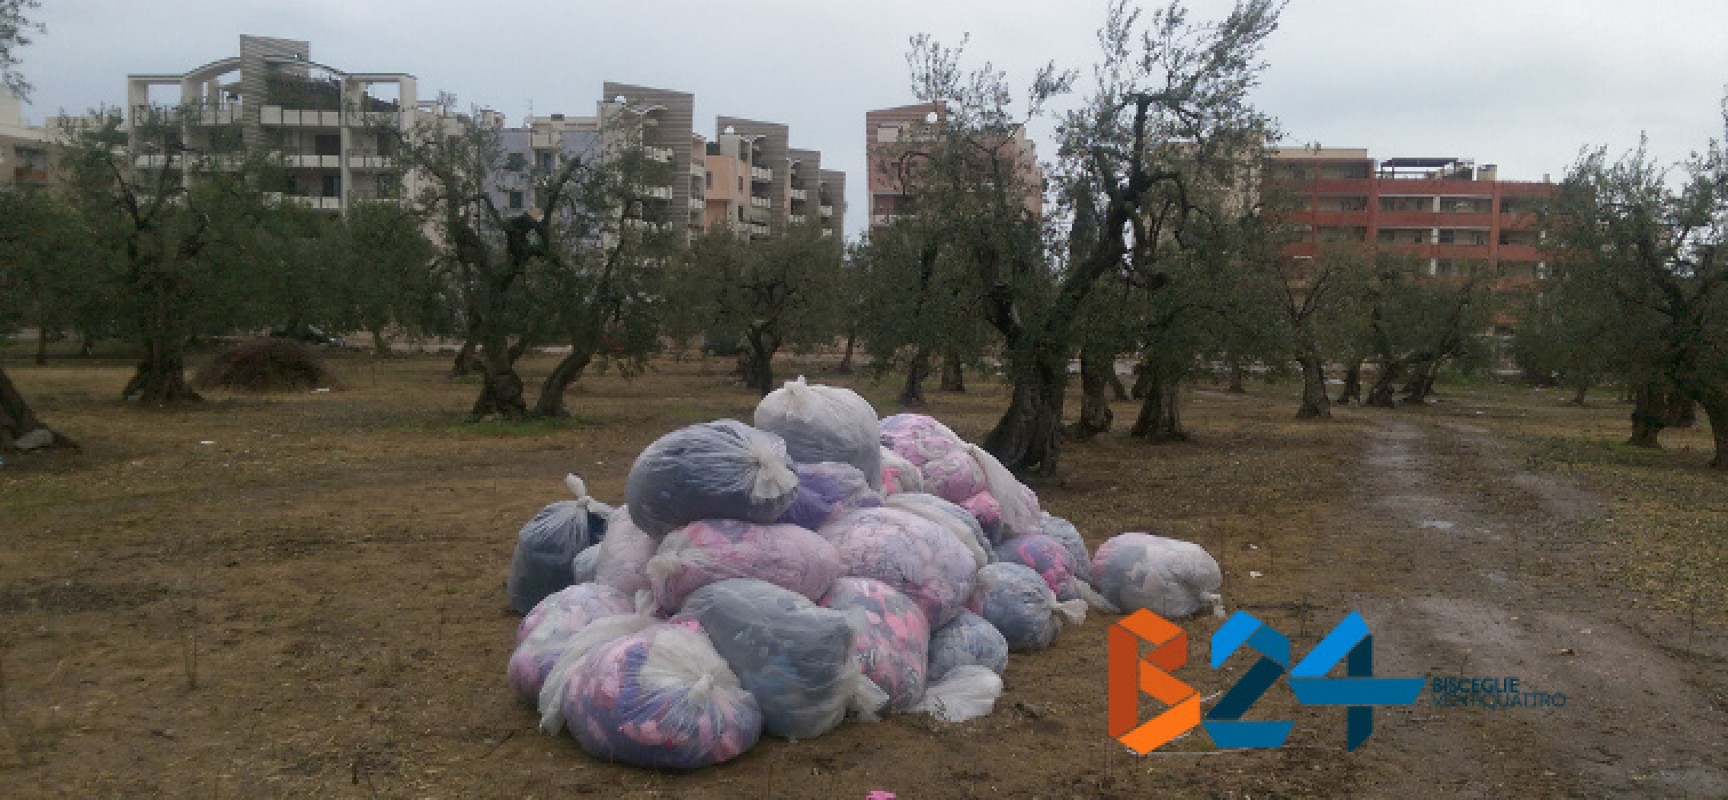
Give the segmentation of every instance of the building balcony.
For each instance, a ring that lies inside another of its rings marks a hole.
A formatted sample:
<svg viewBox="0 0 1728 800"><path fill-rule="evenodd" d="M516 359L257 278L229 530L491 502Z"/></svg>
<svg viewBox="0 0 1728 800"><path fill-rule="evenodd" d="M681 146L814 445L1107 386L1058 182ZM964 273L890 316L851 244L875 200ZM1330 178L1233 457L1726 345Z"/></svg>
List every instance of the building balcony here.
<svg viewBox="0 0 1728 800"><path fill-rule="evenodd" d="M771 207L771 201L768 197L752 196L750 202L751 207L759 209L767 209Z"/></svg>
<svg viewBox="0 0 1728 800"><path fill-rule="evenodd" d="M1443 211L1436 215L1439 227L1462 228L1491 229L1497 221L1494 215L1489 213L1453 212Z"/></svg>
<svg viewBox="0 0 1728 800"><path fill-rule="evenodd" d="M408 127L408 117L406 111L364 111L354 110L347 113L345 120L349 126L360 127L383 127L401 129Z"/></svg>
<svg viewBox="0 0 1728 800"><path fill-rule="evenodd" d="M799 225L805 224L808 219L807 216L800 214L792 214L787 217L788 224Z"/></svg>
<svg viewBox="0 0 1728 800"><path fill-rule="evenodd" d="M671 187L665 186L637 186L637 192L644 197L665 200L672 200L672 191Z"/></svg>
<svg viewBox="0 0 1728 800"><path fill-rule="evenodd" d="M665 164L672 163L674 156L672 148L645 146L642 148L646 158L650 160Z"/></svg>
<svg viewBox="0 0 1728 800"><path fill-rule="evenodd" d="M769 211L763 208L756 208L754 207L748 210L748 218L753 222L767 222L770 216Z"/></svg>
<svg viewBox="0 0 1728 800"><path fill-rule="evenodd" d="M260 124L268 126L328 127L339 127L342 122L342 114L338 111L325 111L290 109L275 105L265 105L260 108Z"/></svg>
<svg viewBox="0 0 1728 800"><path fill-rule="evenodd" d="M1368 211L1342 211L1334 210L1330 211L1299 212L1288 215L1288 219L1294 222L1298 221L1310 224L1316 227L1359 227L1368 225ZM1388 224L1382 220L1380 224L1384 226Z"/></svg>
<svg viewBox="0 0 1728 800"><path fill-rule="evenodd" d="M825 219L832 217L834 214L834 208L830 205L822 205L819 212L821 217Z"/></svg>
<svg viewBox="0 0 1728 800"><path fill-rule="evenodd" d="M340 169L342 158L338 155L321 155L287 154L282 157L284 165L292 168L315 169Z"/></svg>
<svg viewBox="0 0 1728 800"><path fill-rule="evenodd" d="M822 238L832 238L834 235L834 230L830 228L823 228L820 234Z"/></svg>
<svg viewBox="0 0 1728 800"><path fill-rule="evenodd" d="M395 160L374 150L349 149L347 153L348 157L348 165L351 169L370 170L386 170L395 167Z"/></svg>
<svg viewBox="0 0 1728 800"><path fill-rule="evenodd" d="M13 169L13 179L15 183L36 184L48 182L48 173L46 169L28 166L18 166Z"/></svg>
<svg viewBox="0 0 1728 800"><path fill-rule="evenodd" d="M267 205L278 206L285 203L293 203L316 210L339 211L343 208L342 198L338 197L311 196L277 193L265 193L264 198Z"/></svg>
<svg viewBox="0 0 1728 800"><path fill-rule="evenodd" d="M690 198L688 201L688 206L691 211L705 211L706 207L706 201L701 198Z"/></svg>
<svg viewBox="0 0 1728 800"><path fill-rule="evenodd" d="M215 126L236 124L242 121L242 109L237 103L212 106L195 106L187 109L186 120L189 124L201 126Z"/></svg>
<svg viewBox="0 0 1728 800"><path fill-rule="evenodd" d="M349 190L348 199L350 203L366 202L377 203L401 204L403 200L400 192L386 192L373 188Z"/></svg>
<svg viewBox="0 0 1728 800"><path fill-rule="evenodd" d="M774 172L771 168L757 167L753 166L751 169L751 180L754 182L772 182L774 179Z"/></svg>
<svg viewBox="0 0 1728 800"><path fill-rule="evenodd" d="M871 215L871 224L874 226L889 226L894 220L896 215L883 214ZM825 217L830 214L824 214Z"/></svg>
<svg viewBox="0 0 1728 800"><path fill-rule="evenodd" d="M170 156L163 154L140 154L133 157L133 164L134 168L143 169L160 169L167 165L170 160Z"/></svg>
<svg viewBox="0 0 1728 800"><path fill-rule="evenodd" d="M1426 228L1449 227L1450 223L1444 220L1442 215L1429 211L1420 212L1410 211L1381 211L1375 217L1377 228Z"/></svg>
<svg viewBox="0 0 1728 800"><path fill-rule="evenodd" d="M790 198L794 201L802 202L807 200L807 190L799 188L794 188L790 190Z"/></svg>
<svg viewBox="0 0 1728 800"><path fill-rule="evenodd" d="M697 178L706 179L707 171L704 161L699 159L691 162L689 171L691 176Z"/></svg>
<svg viewBox="0 0 1728 800"><path fill-rule="evenodd" d="M749 233L754 237L767 237L770 233L770 229L768 225L760 223L752 223L748 227Z"/></svg>
<svg viewBox="0 0 1728 800"><path fill-rule="evenodd" d="M1347 178L1321 178L1310 183L1299 183L1289 187L1298 192L1313 191L1319 194L1357 195L1364 196L1369 195L1373 180L1366 178L1351 179Z"/></svg>

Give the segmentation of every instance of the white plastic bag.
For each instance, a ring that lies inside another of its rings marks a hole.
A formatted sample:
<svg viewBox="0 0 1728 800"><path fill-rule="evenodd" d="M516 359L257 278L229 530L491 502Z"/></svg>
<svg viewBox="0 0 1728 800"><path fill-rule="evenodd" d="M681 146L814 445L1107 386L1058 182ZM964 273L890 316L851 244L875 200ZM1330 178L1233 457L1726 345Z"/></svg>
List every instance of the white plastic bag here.
<svg viewBox="0 0 1728 800"><path fill-rule="evenodd" d="M658 614L676 614L690 595L705 585L730 578L755 578L795 592L814 602L821 599L844 570L836 547L815 532L790 524L757 525L736 520L702 520L685 525L668 535L646 567Z"/></svg>
<svg viewBox="0 0 1728 800"><path fill-rule="evenodd" d="M647 768L694 769L730 760L754 746L762 730L762 717L754 697L746 691L698 625L691 623L660 623L599 645L583 655L571 671L564 714L569 730L587 752L599 758Z"/></svg>
<svg viewBox="0 0 1728 800"><path fill-rule="evenodd" d="M580 478L572 474L565 477L566 485L577 499L550 504L534 516L519 532L507 582L507 591L512 608L519 613L526 613L543 598L573 583L572 563L575 556L604 537L606 516L612 509L590 498Z"/></svg>
<svg viewBox="0 0 1728 800"><path fill-rule="evenodd" d="M720 420L686 427L666 434L643 450L633 464L626 480L626 499L633 520L640 529L656 540L685 524L701 519L735 519L765 524L775 521L794 500L798 480L782 438L733 420Z"/></svg>
<svg viewBox="0 0 1728 800"><path fill-rule="evenodd" d="M909 492L889 496L884 502L884 506L914 513L940 525L954 535L973 555L976 570L993 561L991 547L978 520L960 506L931 494Z"/></svg>
<svg viewBox="0 0 1728 800"><path fill-rule="evenodd" d="M640 613L603 617L593 621L572 636L564 643L561 655L546 676L539 695L538 708L541 714L540 728L543 732L555 735L564 727L567 698L576 663L591 650L600 645L637 632L662 621Z"/></svg>
<svg viewBox="0 0 1728 800"><path fill-rule="evenodd" d="M703 586L689 597L679 618L698 620L720 654L758 702L767 733L794 740L816 737L839 725L850 710L861 719L874 719L889 697L864 676L852 658L853 625L845 613L820 607L801 595L756 579L734 578Z"/></svg>
<svg viewBox="0 0 1728 800"><path fill-rule="evenodd" d="M841 462L850 464L862 471L874 491L882 489L880 451L876 412L867 400L850 389L809 383L802 376L761 398L752 419L756 428L777 434L785 441L787 452L796 463Z"/></svg>
<svg viewBox="0 0 1728 800"><path fill-rule="evenodd" d="M608 523L609 534L596 548L594 582L609 586L631 597L648 590L650 585L645 566L655 554L659 543L650 537L635 524L629 506L621 506L614 511Z"/></svg>
<svg viewBox="0 0 1728 800"><path fill-rule="evenodd" d="M1011 651L1034 651L1044 649L1052 643L1064 624L1081 624L1084 620L1088 604L1081 600L1058 601L1042 577L1027 566L1002 560L979 570L970 608L998 629L1005 638Z"/></svg>
<svg viewBox="0 0 1728 800"><path fill-rule="evenodd" d="M974 665L963 665L950 670L941 680L927 687L924 697L908 711L926 713L940 720L953 723L962 722L990 714L1003 689L1003 684L999 675L984 666Z"/></svg>
<svg viewBox="0 0 1728 800"><path fill-rule="evenodd" d="M1189 616L1208 606L1221 611L1221 602L1217 593L1222 581L1221 571L1215 559L1201 547L1192 543L1144 533L1131 532L1121 534L1104 542L1094 555L1092 573L1097 591L1126 614L1143 608L1168 619L1178 619Z"/></svg>
<svg viewBox="0 0 1728 800"><path fill-rule="evenodd" d="M968 445L966 449L978 465L984 477L987 490L1000 503L1004 538L1040 533L1039 522L1041 511L1035 492L1017 479L995 456L975 445Z"/></svg>

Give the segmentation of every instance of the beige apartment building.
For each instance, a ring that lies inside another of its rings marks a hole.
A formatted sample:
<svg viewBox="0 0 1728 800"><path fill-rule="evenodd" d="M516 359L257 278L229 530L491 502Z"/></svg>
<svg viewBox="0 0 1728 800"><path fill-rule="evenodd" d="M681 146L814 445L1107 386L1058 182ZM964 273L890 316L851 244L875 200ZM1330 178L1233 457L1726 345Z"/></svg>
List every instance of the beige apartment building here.
<svg viewBox="0 0 1728 800"><path fill-rule="evenodd" d="M822 169L820 152L789 148L787 125L725 116L716 119L717 135L709 141L693 129L694 95L684 92L610 81L604 83L594 117L556 115L529 118L526 129L506 129L507 149L516 148L514 134L521 130L536 166L549 170L565 155L590 147L640 146L649 158L666 165L664 183L643 188L652 205L642 216L648 224L678 226L691 236L721 224L750 239L764 238L789 225L820 219L828 236L843 237L845 173Z"/></svg>
<svg viewBox="0 0 1728 800"><path fill-rule="evenodd" d="M52 156L56 133L52 126L27 126L24 120L21 101L8 93L0 92L0 186L46 186L53 181Z"/></svg>
<svg viewBox="0 0 1728 800"><path fill-rule="evenodd" d="M820 222L824 236L844 238L844 172L821 169L821 152L789 146L789 129L787 125L723 116L717 118L718 136L708 145L707 222L708 226L724 224L753 239L765 238L789 226Z"/></svg>
<svg viewBox="0 0 1728 800"><path fill-rule="evenodd" d="M282 154L287 171L280 195L316 209L337 213L356 201L400 198L413 190L415 176L402 170L383 125L406 131L422 123L454 120L455 110L420 100L417 80L408 73L350 72L313 61L307 41L242 35L239 54L181 73L128 75L126 112L134 166L141 169L175 168L189 182L196 171L189 162L215 163L263 148ZM844 173L820 169L820 152L789 149L786 125L720 116L721 133L712 143L695 131L693 94L606 80L593 116L539 115L512 129L496 111L482 111L483 121L501 132L506 151L522 154L544 169L585 148L641 147L650 159L666 165L663 182L644 187L647 205L633 221L693 235L721 220L755 239L799 220L820 219L832 236L843 236ZM26 179L45 178L46 156L26 146L9 159ZM526 203L531 186L495 186L503 203Z"/></svg>
<svg viewBox="0 0 1728 800"><path fill-rule="evenodd" d="M282 197L323 211L339 212L353 201L399 198L404 190L391 149L392 137L379 132L379 125L406 129L440 110L420 104L416 78L405 73L347 71L313 61L308 41L241 35L239 55L219 59L184 73L128 75L126 113L135 168L150 169L171 166L190 179L186 161L191 158L219 157L265 148L281 153L288 173L280 190Z"/></svg>

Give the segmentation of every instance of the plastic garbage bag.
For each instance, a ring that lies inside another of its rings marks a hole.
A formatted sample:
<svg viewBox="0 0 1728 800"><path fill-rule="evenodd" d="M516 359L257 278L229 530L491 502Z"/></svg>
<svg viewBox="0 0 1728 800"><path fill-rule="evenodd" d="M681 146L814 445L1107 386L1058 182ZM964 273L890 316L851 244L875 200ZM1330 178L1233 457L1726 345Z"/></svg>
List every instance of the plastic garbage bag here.
<svg viewBox="0 0 1728 800"><path fill-rule="evenodd" d="M1196 544L1145 533L1132 532L1121 534L1104 542L1094 554L1092 570L1098 592L1125 613L1144 608L1168 619L1178 619L1192 615L1210 604L1220 614L1222 607L1218 592L1222 579L1220 568L1212 556Z"/></svg>
<svg viewBox="0 0 1728 800"><path fill-rule="evenodd" d="M969 449L971 445L963 444L958 448L925 461L919 468L924 481L925 491L956 503L961 503L989 488L983 471Z"/></svg>
<svg viewBox="0 0 1728 800"><path fill-rule="evenodd" d="M657 613L676 614L691 593L718 580L743 577L754 578L788 589L816 602L825 595L843 570L837 549L819 534L794 525L757 525L736 520L701 520L682 527L667 536L646 567Z"/></svg>
<svg viewBox="0 0 1728 800"><path fill-rule="evenodd" d="M1037 534L1008 539L995 547L996 560L1011 562L1028 567L1038 574L1051 589L1058 599L1067 600L1079 598L1081 594L1076 584L1073 557L1061 542L1050 536Z"/></svg>
<svg viewBox="0 0 1728 800"><path fill-rule="evenodd" d="M583 656L571 671L564 713L568 727L585 751L599 758L647 768L693 769L727 761L747 751L759 739L763 725L759 706L700 629L678 624L659 624L597 646Z"/></svg>
<svg viewBox="0 0 1728 800"><path fill-rule="evenodd" d="M932 417L919 414L902 413L881 419L878 426L882 446L902 457L921 470L927 462L955 451L963 450L966 443L948 427Z"/></svg>
<svg viewBox="0 0 1728 800"><path fill-rule="evenodd" d="M1003 683L998 673L979 665L962 665L951 670L940 680L929 685L923 698L908 711L918 713L926 713L946 722L962 722L990 714L1003 689Z"/></svg>
<svg viewBox="0 0 1728 800"><path fill-rule="evenodd" d="M507 582L507 590L512 609L525 614L544 597L574 583L570 564L578 553L604 537L606 518L612 509L588 497L582 480L573 474L565 477L566 484L577 499L550 504L537 513L519 532Z"/></svg>
<svg viewBox="0 0 1728 800"><path fill-rule="evenodd" d="M940 681L951 671L961 666L974 665L986 668L999 675L1007 668L1009 650L1007 640L997 628L982 617L968 610L960 612L952 621L933 632L929 648L929 663L926 675L927 681L933 684Z"/></svg>
<svg viewBox="0 0 1728 800"><path fill-rule="evenodd" d="M628 506L621 506L613 512L608 525L608 536L599 544L595 560L595 582L609 586L633 598L640 592L648 591L650 585L646 569L647 563L655 554L660 544L638 527Z"/></svg>
<svg viewBox="0 0 1728 800"><path fill-rule="evenodd" d="M992 547L978 520L962 507L934 495L923 493L904 493L887 498L885 506L917 514L942 526L955 536L974 555L975 569L983 566L993 560Z"/></svg>
<svg viewBox="0 0 1728 800"><path fill-rule="evenodd" d="M917 467L900 455L885 447L880 447L881 456L882 492L886 495L924 491L922 476Z"/></svg>
<svg viewBox="0 0 1728 800"><path fill-rule="evenodd" d="M849 711L870 720L889 698L862 674L852 657L853 626L845 613L816 605L801 595L759 580L745 578L723 580L700 588L687 599L681 618L698 619L723 657L758 702L766 732L789 739L813 738L839 725Z"/></svg>
<svg viewBox="0 0 1728 800"><path fill-rule="evenodd" d="M510 685L525 702L536 703L547 678L552 672L573 637L595 621L609 617L631 614L633 603L616 590L591 584L570 588L550 596L531 612L532 623L525 619L526 634L519 630L518 644L508 663L507 670Z"/></svg>
<svg viewBox="0 0 1728 800"><path fill-rule="evenodd" d="M573 584L577 585L595 582L600 549L599 545L593 545L579 552L572 561L571 567Z"/></svg>
<svg viewBox="0 0 1728 800"><path fill-rule="evenodd" d="M850 389L809 383L802 376L761 398L752 419L756 428L779 435L785 442L788 453L796 463L841 462L851 464L863 473L873 490L880 491L880 451L876 412L866 399Z"/></svg>
<svg viewBox="0 0 1728 800"><path fill-rule="evenodd" d="M810 464L796 464L794 470L798 478L795 500L776 521L815 530L847 510L854 508L881 506L884 499L867 481L864 473L850 464L839 462L822 462Z"/></svg>
<svg viewBox="0 0 1728 800"><path fill-rule="evenodd" d="M604 617L594 620L567 638L561 645L562 651L543 681L538 703L541 718L539 727L544 733L555 734L565 727L566 702L577 662L595 648L601 645L638 632L664 621L648 615L633 613Z"/></svg>
<svg viewBox="0 0 1728 800"><path fill-rule="evenodd" d="M797 479L783 441L776 435L761 431L734 420L720 420L681 428L661 437L642 451L633 464L626 481L626 499L636 526L657 540L684 524L701 519L734 519L767 524L777 519L794 500Z"/></svg>
<svg viewBox="0 0 1728 800"><path fill-rule="evenodd" d="M977 521L986 540L993 545L1005 539L1001 504L986 490L978 493L957 504Z"/></svg>
<svg viewBox="0 0 1728 800"><path fill-rule="evenodd" d="M1070 565L1075 576L1083 581L1091 582L1091 557L1080 533L1074 525L1065 519L1051 515L1047 512L1041 512L1039 525L1041 533L1052 538L1061 543L1071 556Z"/></svg>
<svg viewBox="0 0 1728 800"><path fill-rule="evenodd" d="M887 507L850 511L818 532L836 546L846 575L878 579L907 595L923 611L929 624L940 627L955 616L971 594L976 566L975 558L953 533L917 514Z"/></svg>
<svg viewBox="0 0 1728 800"><path fill-rule="evenodd" d="M1036 494L1028 487L1017 479L1001 462L988 452L974 445L968 445L968 450L983 477L984 484L983 489L988 491L1000 505L1005 538L1038 533L1041 510Z"/></svg>
<svg viewBox="0 0 1728 800"><path fill-rule="evenodd" d="M571 586L549 595L533 607L519 624L516 637L518 643L522 642L549 617L573 613L580 616L583 621L575 625L573 629L578 629L593 619L634 611L633 599L612 587L591 583L583 583Z"/></svg>
<svg viewBox="0 0 1728 800"><path fill-rule="evenodd" d="M853 658L865 676L888 695L888 710L903 711L914 705L924 694L931 631L922 612L904 594L882 582L869 578L841 577L821 601L821 605L854 616Z"/></svg>
<svg viewBox="0 0 1728 800"><path fill-rule="evenodd" d="M1000 560L979 570L970 608L1000 631L1011 651L1034 651L1046 648L1053 642L1064 622L1078 624L1084 621L1087 605L1083 600L1059 601L1041 576L1024 565Z"/></svg>

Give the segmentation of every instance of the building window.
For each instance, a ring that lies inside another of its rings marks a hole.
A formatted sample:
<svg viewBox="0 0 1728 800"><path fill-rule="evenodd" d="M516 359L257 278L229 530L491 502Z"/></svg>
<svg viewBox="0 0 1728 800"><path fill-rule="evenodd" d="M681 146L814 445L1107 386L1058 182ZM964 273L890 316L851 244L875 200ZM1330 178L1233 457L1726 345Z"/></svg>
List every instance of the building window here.
<svg viewBox="0 0 1728 800"><path fill-rule="evenodd" d="M336 174L327 174L322 177L322 197L329 198L341 197L341 184L340 175Z"/></svg>
<svg viewBox="0 0 1728 800"><path fill-rule="evenodd" d="M542 172L551 172L554 168L554 153L547 151L540 151L535 153L536 159L536 169Z"/></svg>
<svg viewBox="0 0 1728 800"><path fill-rule="evenodd" d="M510 191L508 194L508 207L512 210L519 210L523 208L524 194L520 191Z"/></svg>
<svg viewBox="0 0 1728 800"><path fill-rule="evenodd" d="M741 194L744 190L744 180L743 176L738 176L738 190Z"/></svg>
<svg viewBox="0 0 1728 800"><path fill-rule="evenodd" d="M319 156L338 156L341 152L341 140L339 134L319 134L315 136L314 145L315 154Z"/></svg>
<svg viewBox="0 0 1728 800"><path fill-rule="evenodd" d="M706 177L705 186L706 189L713 189L713 173L706 173L705 176Z"/></svg>

